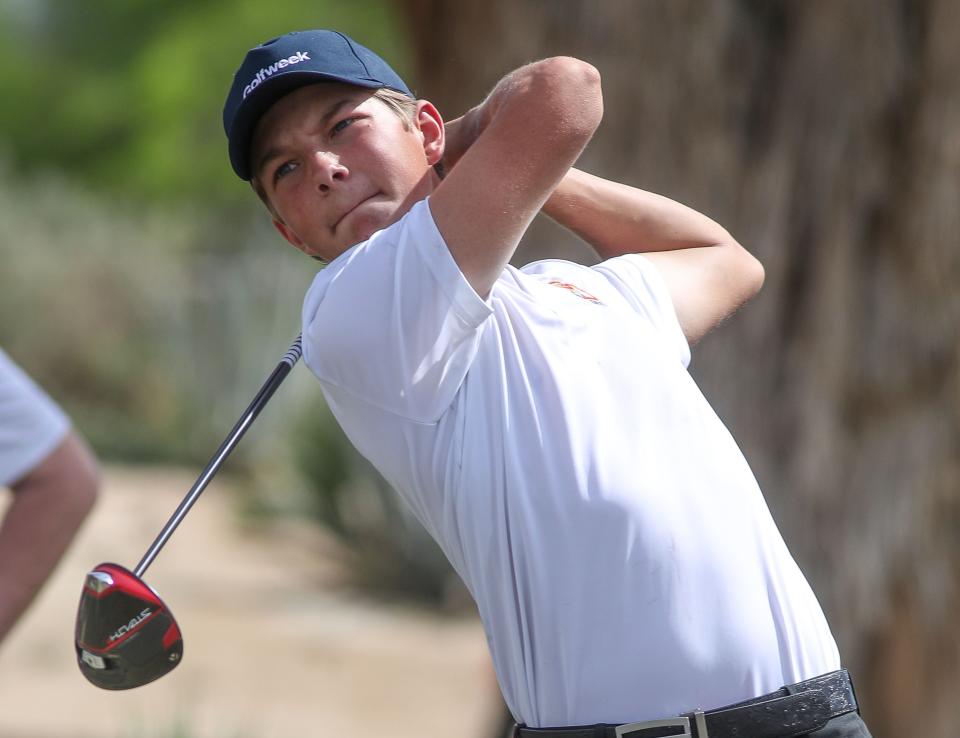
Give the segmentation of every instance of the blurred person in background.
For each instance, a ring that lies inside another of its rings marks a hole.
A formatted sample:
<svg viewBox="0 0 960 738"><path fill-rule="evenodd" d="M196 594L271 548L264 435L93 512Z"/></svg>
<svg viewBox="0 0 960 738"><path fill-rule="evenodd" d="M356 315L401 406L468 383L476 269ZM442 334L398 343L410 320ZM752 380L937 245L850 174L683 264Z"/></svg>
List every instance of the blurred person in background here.
<svg viewBox="0 0 960 738"><path fill-rule="evenodd" d="M0 484L10 490L12 497L0 522L0 643L6 637L47 580L92 507L98 492L98 473L95 458L59 406L0 349Z"/></svg>
<svg viewBox="0 0 960 738"><path fill-rule="evenodd" d="M383 59L339 32L310 31L287 34L250 50L236 74L223 112L231 163L266 205L281 236L304 253L327 263L309 290L303 308L303 355L346 435L402 496L442 548L478 603L499 683L521 738L743 738L869 737L822 608L783 542L746 460L687 372L691 346L753 296L763 283L763 268L722 226L682 204L572 168L602 120L600 74L590 65L567 56L542 60L509 73L478 106L446 124L432 103L417 99ZM602 260L595 268L552 259L515 269L508 263L533 218L542 211L592 245Z"/></svg>

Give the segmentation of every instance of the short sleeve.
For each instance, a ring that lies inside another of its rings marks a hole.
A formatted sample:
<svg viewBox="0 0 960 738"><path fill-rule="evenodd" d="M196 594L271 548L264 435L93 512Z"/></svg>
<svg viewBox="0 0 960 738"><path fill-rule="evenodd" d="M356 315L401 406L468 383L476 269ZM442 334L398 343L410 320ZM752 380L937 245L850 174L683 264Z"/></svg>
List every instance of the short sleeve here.
<svg viewBox="0 0 960 738"><path fill-rule="evenodd" d="M602 275L633 309L644 316L664 337L680 359L684 367L688 367L691 359L690 347L681 327L667 286L659 272L652 262L640 254L628 254L609 259L593 267L594 271Z"/></svg>
<svg viewBox="0 0 960 738"><path fill-rule="evenodd" d="M317 275L306 297L303 312L304 361L327 388L415 422L434 423L452 402L477 352L482 326L492 311L461 274L433 220L427 199L416 204L402 219L341 255Z"/></svg>
<svg viewBox="0 0 960 738"><path fill-rule="evenodd" d="M25 476L51 453L64 437L69 427L69 420L55 402L19 368L4 352L0 349L0 485L9 486Z"/></svg>

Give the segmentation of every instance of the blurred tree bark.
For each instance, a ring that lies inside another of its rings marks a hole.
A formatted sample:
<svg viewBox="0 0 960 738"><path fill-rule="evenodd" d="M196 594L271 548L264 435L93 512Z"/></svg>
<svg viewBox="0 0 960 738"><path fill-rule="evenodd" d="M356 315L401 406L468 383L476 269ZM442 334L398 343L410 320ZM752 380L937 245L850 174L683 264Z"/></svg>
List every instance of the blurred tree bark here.
<svg viewBox="0 0 960 738"><path fill-rule="evenodd" d="M409 21L415 56L415 88L452 118L479 101L503 73L532 59L558 54L575 55L596 64L604 78L606 119L580 163L590 171L677 198L715 217L766 265L764 292L746 311L707 339L694 353L694 374L747 453L787 541L826 609L876 738L912 735L953 738L960 690L960 639L956 625L960 599L960 261L960 4L951 0L714 0L607 0L601 3L576 0L396 0ZM545 221L533 227L517 261L552 255L591 261L593 255L554 225Z"/></svg>

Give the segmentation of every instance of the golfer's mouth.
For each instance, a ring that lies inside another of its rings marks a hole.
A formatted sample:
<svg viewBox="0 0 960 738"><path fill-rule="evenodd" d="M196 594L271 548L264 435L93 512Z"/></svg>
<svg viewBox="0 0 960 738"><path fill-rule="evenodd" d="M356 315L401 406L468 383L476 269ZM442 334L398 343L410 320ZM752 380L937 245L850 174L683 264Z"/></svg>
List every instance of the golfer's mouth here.
<svg viewBox="0 0 960 738"><path fill-rule="evenodd" d="M332 230L336 231L343 220L362 205L380 194L377 192L360 200L341 214L332 225Z"/></svg>

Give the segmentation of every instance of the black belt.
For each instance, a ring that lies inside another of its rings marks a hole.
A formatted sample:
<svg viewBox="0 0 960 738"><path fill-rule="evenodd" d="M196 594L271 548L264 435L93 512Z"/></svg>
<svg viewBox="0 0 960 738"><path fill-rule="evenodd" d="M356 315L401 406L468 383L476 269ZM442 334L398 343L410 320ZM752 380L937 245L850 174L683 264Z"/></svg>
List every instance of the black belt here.
<svg viewBox="0 0 960 738"><path fill-rule="evenodd" d="M819 730L831 719L859 709L847 670L841 670L781 688L775 692L732 705L708 711L699 710L672 718L616 725L609 724L569 727L531 728L516 726L513 738L794 738Z"/></svg>

